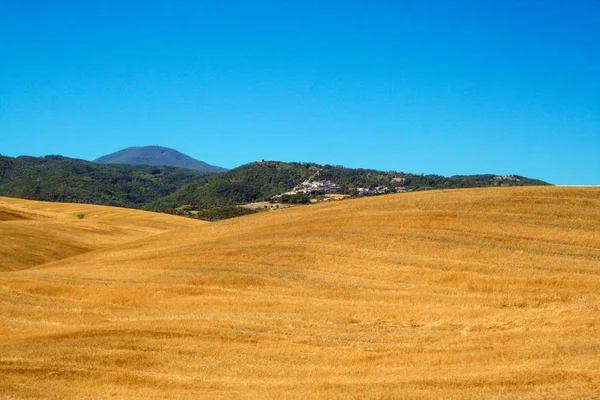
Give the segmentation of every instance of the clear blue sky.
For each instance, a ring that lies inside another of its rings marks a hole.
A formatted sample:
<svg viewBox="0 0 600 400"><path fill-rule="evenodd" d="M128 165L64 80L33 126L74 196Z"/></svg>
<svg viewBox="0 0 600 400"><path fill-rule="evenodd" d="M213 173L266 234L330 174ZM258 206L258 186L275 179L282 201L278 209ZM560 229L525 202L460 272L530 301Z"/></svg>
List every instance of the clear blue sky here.
<svg viewBox="0 0 600 400"><path fill-rule="evenodd" d="M57 154L90 160L126 147L156 144L174 148L214 165L231 168L258 159L313 162L442 175L488 173L525 175L558 184L600 185L600 0L353 1L263 0L235 1L70 1L0 0L0 153L7 156Z"/></svg>

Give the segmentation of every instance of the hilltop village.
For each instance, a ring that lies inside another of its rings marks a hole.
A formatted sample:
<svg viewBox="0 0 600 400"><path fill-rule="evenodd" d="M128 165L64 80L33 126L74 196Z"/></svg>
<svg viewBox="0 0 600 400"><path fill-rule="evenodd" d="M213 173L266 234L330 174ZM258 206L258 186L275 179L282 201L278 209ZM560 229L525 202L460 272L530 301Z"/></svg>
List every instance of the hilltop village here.
<svg viewBox="0 0 600 400"><path fill-rule="evenodd" d="M329 180L314 180L308 179L303 182L291 190L280 195L274 196L273 200L285 195L292 195L303 194L307 195L320 193L325 194L342 194L343 190L341 186L336 183ZM410 189L404 186L396 186L391 188L387 186L378 186L373 188L368 188L364 187L352 188L360 195L364 195L383 194L397 192L397 193L410 191Z"/></svg>
<svg viewBox="0 0 600 400"><path fill-rule="evenodd" d="M345 192L341 185L328 179L319 179L322 173L318 170L315 174L290 190L284 193L272 197L272 200L277 201L285 196L310 195L339 195L343 194L350 195L370 195L406 192L411 191L407 186L397 186L391 187L387 186L363 187L351 187Z"/></svg>

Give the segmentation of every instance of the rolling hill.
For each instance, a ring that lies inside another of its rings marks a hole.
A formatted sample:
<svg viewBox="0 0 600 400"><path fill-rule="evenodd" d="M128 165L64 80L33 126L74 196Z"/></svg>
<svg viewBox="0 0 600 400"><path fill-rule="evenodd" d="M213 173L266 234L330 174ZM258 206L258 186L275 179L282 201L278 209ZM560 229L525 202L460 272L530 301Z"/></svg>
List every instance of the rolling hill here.
<svg viewBox="0 0 600 400"><path fill-rule="evenodd" d="M364 198L250 215L210 224L176 218L168 231L48 262L34 268L0 272L0 393L7 398L325 398L564 399L596 397L600 370L600 188L514 187L429 191ZM1 224L16 223L22 207L15 203ZM130 214L132 227L152 214ZM15 247L12 258L27 257L23 250ZM23 237L34 247L38 232ZM63 212L72 215L81 211L65 208ZM11 243L2 245L10 253Z"/></svg>
<svg viewBox="0 0 600 400"><path fill-rule="evenodd" d="M199 160L197 160L176 150L159 146L143 146L141 147L130 147L98 158L93 162L100 164L116 164L139 165L166 166L185 168L201 172L223 172L228 170L221 167L211 165Z"/></svg>
<svg viewBox="0 0 600 400"><path fill-rule="evenodd" d="M103 248L112 247L131 241L185 226L196 226L199 222L162 214L91 205L41 202L0 197L0 229L2 233L2 240L0 244L0 271L7 271L32 268L50 262Z"/></svg>

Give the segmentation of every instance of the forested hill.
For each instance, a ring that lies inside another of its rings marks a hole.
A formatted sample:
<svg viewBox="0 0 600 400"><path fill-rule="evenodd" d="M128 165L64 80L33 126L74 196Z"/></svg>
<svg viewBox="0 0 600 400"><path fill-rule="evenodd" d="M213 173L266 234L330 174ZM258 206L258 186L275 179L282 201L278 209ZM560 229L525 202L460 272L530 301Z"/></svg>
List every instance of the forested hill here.
<svg viewBox="0 0 600 400"><path fill-rule="evenodd" d="M48 156L40 158L23 156L16 158L0 156L0 196L49 201L83 203L138 208L142 208L151 202L172 193L184 185L213 174L201 173L187 169L171 167L114 165L99 165L87 161L57 156Z"/></svg>
<svg viewBox="0 0 600 400"><path fill-rule="evenodd" d="M221 167L210 165L203 161L197 160L176 150L159 146L144 146L142 147L132 147L124 149L108 155L103 156L93 161L99 164L115 164L138 165L160 165L178 167L191 169L200 172L223 172L228 170Z"/></svg>
<svg viewBox="0 0 600 400"><path fill-rule="evenodd" d="M158 166L101 165L86 161L57 156L12 158L0 156L0 196L15 197L35 200L71 202L127 207L170 212L183 205L194 205L208 207L241 204L270 199L274 196L288 191L309 179L333 182L339 186L341 192L350 195L359 195L359 190L386 187L393 191L399 187L404 191L451 188L502 186L547 185L541 181L518 176L477 175L445 177L437 175L423 175L398 172L387 172L368 169L353 169L337 166L308 163L260 162L247 164L224 173L201 173L182 168Z"/></svg>
<svg viewBox="0 0 600 400"><path fill-rule="evenodd" d="M438 175L428 175L397 172L387 172L368 169L354 169L337 166L308 163L256 162L238 167L225 173L202 179L181 188L170 195L160 199L149 205L147 209L164 211L188 204L192 204L205 207L232 204L240 204L269 199L273 196L286 192L308 179L330 180L341 186L343 193L356 196L358 188L401 187L406 191L415 190L499 186L547 185L549 184L539 180L513 175L504 177L491 174L479 175L445 177Z"/></svg>

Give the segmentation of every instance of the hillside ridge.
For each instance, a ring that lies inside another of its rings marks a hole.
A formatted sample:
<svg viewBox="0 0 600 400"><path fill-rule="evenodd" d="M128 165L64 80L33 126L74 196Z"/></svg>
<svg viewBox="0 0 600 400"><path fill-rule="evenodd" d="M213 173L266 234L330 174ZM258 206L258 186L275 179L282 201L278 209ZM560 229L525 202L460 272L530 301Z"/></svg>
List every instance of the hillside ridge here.
<svg viewBox="0 0 600 400"><path fill-rule="evenodd" d="M445 189L479 187L550 185L546 182L517 175L503 176L488 174L446 177L432 174L428 175L391 171L385 171L308 163L269 161L261 161L246 164L206 180L201 180L183 186L169 195L148 204L147 209L157 211L172 211L178 207L189 204L207 207L236 204L244 204L259 201L280 200L281 194L298 194L299 187L312 180L317 187L304 191L311 196L298 196L292 201L307 202L311 199L319 200L330 191L350 196L360 196L437 189Z"/></svg>

